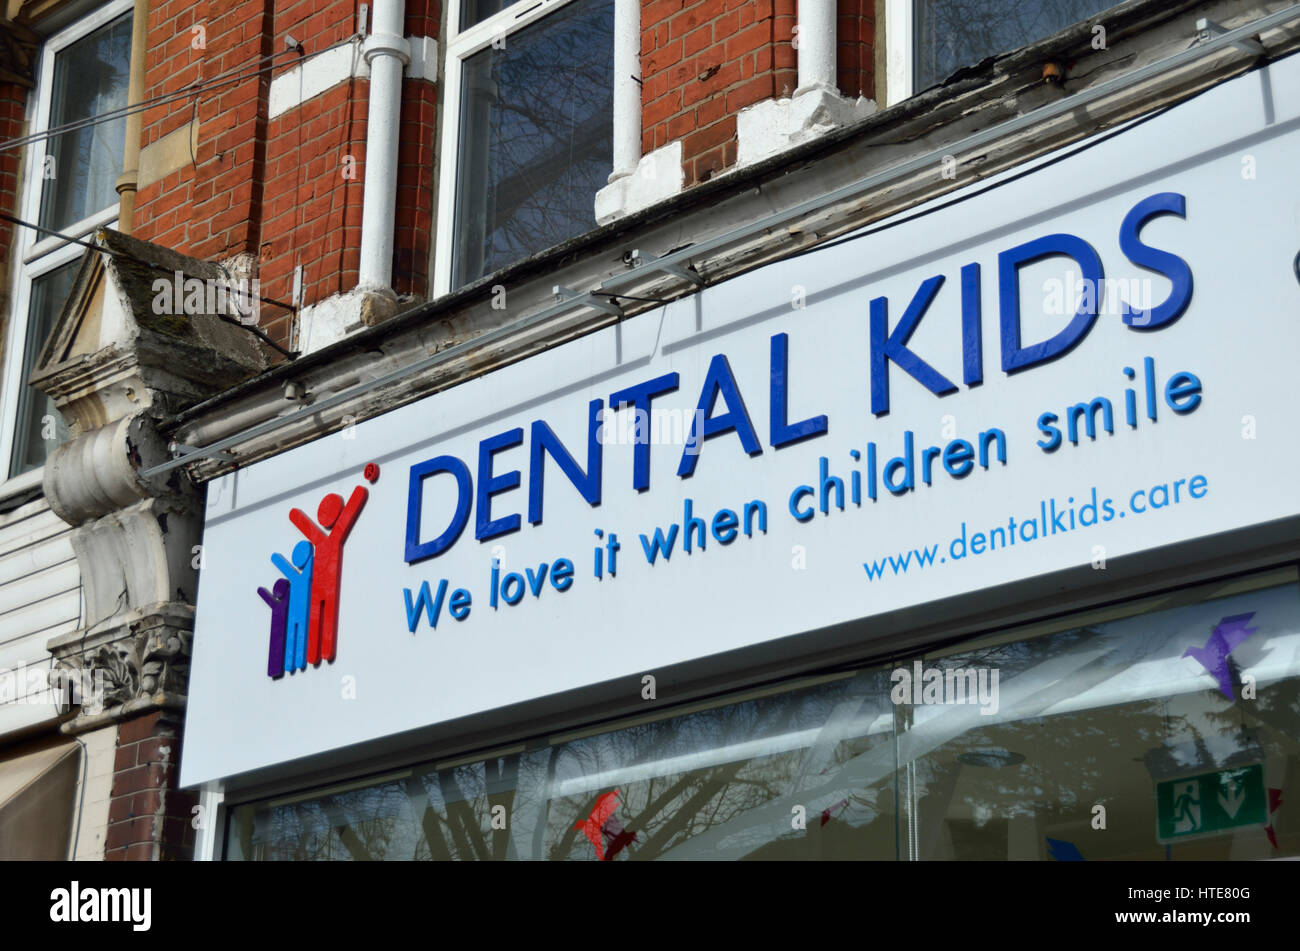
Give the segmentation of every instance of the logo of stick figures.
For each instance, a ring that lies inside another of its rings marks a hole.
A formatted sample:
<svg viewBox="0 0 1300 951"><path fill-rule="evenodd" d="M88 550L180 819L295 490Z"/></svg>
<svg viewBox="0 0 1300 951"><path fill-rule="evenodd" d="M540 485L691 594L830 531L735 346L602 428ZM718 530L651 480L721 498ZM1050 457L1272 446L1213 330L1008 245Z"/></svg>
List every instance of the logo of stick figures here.
<svg viewBox="0 0 1300 951"><path fill-rule="evenodd" d="M300 509L292 509L288 517L306 538L295 545L290 560L276 552L270 560L284 577L274 584L271 591L258 587L258 594L272 610L267 674L273 678L336 658L342 548L368 497L368 488L355 486L346 504L339 493L328 493L319 502L316 512L319 525ZM380 477L378 464L368 463L363 474L372 485Z"/></svg>

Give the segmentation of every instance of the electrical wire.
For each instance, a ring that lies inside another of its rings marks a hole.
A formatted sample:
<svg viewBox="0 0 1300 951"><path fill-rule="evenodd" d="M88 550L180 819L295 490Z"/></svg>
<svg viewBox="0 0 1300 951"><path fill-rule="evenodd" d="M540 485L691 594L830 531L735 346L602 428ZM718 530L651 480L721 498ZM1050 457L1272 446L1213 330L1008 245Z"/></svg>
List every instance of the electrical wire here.
<svg viewBox="0 0 1300 951"><path fill-rule="evenodd" d="M107 253L157 271L173 276L177 269L135 257L127 253L80 239L74 238L4 213L0 212L0 220L7 221L91 250ZM290 360L296 359L299 354L283 347L258 328L238 320L226 314L219 314L214 315L224 321L235 324L257 337ZM294 306L275 299L249 294L249 300L268 303L296 314L297 310ZM227 280L233 284L233 277L225 267L218 262L212 262L217 267L221 269Z"/></svg>
<svg viewBox="0 0 1300 951"><path fill-rule="evenodd" d="M259 67L247 76L241 74L246 67L231 73L220 74L212 79L188 85L177 91L80 119L0 143L0 152L65 133L124 118L135 113L226 85L237 83L274 68L273 64L267 67ZM265 60L295 52L297 47L260 57Z"/></svg>
<svg viewBox="0 0 1300 951"><path fill-rule="evenodd" d="M259 58L256 68L242 67L219 74L211 79L190 85L176 92L159 96L117 109L0 143L0 153L69 132L117 120L165 104L189 97L196 103L199 95L217 88L242 82L254 76L273 71L278 64L273 61L278 57L295 54L299 64L332 50L355 43L362 37L356 33L346 38L307 55L300 44ZM152 269L172 274L174 269L143 260L82 240L74 238L1 212L0 219L93 250L104 251L136 262ZM282 346L259 329L225 314L216 314L218 318L248 331L291 361L300 354ZM271 304L296 315L297 307L278 300L258 295L249 295L250 299ZM232 280L230 272L217 261L216 266L220 268L228 280Z"/></svg>
<svg viewBox="0 0 1300 951"><path fill-rule="evenodd" d="M1001 176L979 188L974 188L946 201L941 201L910 215L891 217L879 225L858 230L835 239L819 242L782 256L784 261L819 252L881 233L950 208L1077 156L1121 134L1157 118L1175 107L1170 105L1127 122L1105 133L1091 137L1081 144L1005 176ZM655 298L635 297L615 292L591 291L592 296L665 304L669 301ZM716 286L742 276L746 271L707 283L708 287ZM1300 253L1295 262L1297 278L1300 281Z"/></svg>
<svg viewBox="0 0 1300 951"><path fill-rule="evenodd" d="M280 65L269 61L285 55L294 54L300 57L296 62L301 63L346 45L354 43L361 37L358 33L311 53L305 53L300 45L258 58L258 62L268 64L255 67L244 66L219 74L211 79L191 84L179 90L102 113L6 141L0 142L0 152L23 146L69 132L120 119L139 112L225 86L239 83L258 75L272 71Z"/></svg>
<svg viewBox="0 0 1300 951"><path fill-rule="evenodd" d="M995 180L979 188L975 188L947 201L940 202L909 215L891 218L878 226L866 228L832 240L818 243L783 256L783 261L818 252L880 233L950 208L1077 156L1115 137L1161 116L1175 108L1176 103L1124 123L1108 132L1090 137L1080 145ZM1300 255L1297 259L1297 273L1300 278ZM715 283L723 283L731 277Z"/></svg>

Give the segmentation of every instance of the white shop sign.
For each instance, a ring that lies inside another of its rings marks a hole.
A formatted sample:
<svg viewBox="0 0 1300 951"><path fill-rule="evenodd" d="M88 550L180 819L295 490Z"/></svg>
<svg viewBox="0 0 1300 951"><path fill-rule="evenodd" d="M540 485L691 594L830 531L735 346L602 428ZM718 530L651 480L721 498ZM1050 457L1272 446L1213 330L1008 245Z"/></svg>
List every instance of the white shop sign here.
<svg viewBox="0 0 1300 951"><path fill-rule="evenodd" d="M216 480L210 485L181 781L197 783L904 607L1296 514L1299 455L1292 435L1300 292L1292 262L1300 243L1300 57L1220 87L1061 163L887 231L775 264Z"/></svg>

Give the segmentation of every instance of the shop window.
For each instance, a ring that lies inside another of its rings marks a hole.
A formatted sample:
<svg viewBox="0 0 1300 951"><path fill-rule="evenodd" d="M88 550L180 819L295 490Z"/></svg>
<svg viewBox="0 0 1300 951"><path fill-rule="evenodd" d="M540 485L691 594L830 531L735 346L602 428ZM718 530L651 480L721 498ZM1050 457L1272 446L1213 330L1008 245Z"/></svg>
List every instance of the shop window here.
<svg viewBox="0 0 1300 951"><path fill-rule="evenodd" d="M504 5L500 0L464 0L452 10L460 17L448 47L446 125L436 270L440 290L454 289L596 227L593 199L612 171L613 0L549 0L545 3Z"/></svg>
<svg viewBox="0 0 1300 951"><path fill-rule="evenodd" d="M233 808L225 857L244 860L495 859L897 859L901 860L1256 859L1300 856L1300 821L1280 810L1278 791L1296 786L1300 774L1300 590L1294 570L1208 586L989 636L958 648L730 698L663 716L446 763L437 763L335 789Z"/></svg>
<svg viewBox="0 0 1300 951"><path fill-rule="evenodd" d="M229 857L261 860L382 859L606 859L666 857L894 857L892 714L881 672L868 671L772 696L757 697L616 730L562 739L544 748L414 770L366 786L301 800L237 809L230 831ZM847 834L820 836L832 817ZM849 782L869 762L875 778Z"/></svg>
<svg viewBox="0 0 1300 951"><path fill-rule="evenodd" d="M111 114L127 105L131 28L130 0L117 0L51 37L42 49L30 111L29 131L66 130L29 144L24 159L25 176L19 217L66 237L81 238L99 227L115 223L118 212L117 180L124 167L125 117ZM83 249L58 236L19 227L14 232L13 250L19 267L5 353L3 399L4 430L0 435L0 457L11 485L20 488L34 482L49 452L69 435L63 420L48 397L26 384L38 354L68 296Z"/></svg>
<svg viewBox="0 0 1300 951"><path fill-rule="evenodd" d="M900 709L901 799L907 804L902 854L907 859L1178 860L1263 859L1300 856L1300 824L1276 811L1269 789L1280 790L1300 780L1300 757L1293 739L1300 732L1300 591L1293 580L1275 587L1254 579L1161 599L1139 614L1130 606L1071 621L1036 636L995 637L972 647L921 657L922 670L951 671L998 671L998 712L986 717L978 707L907 702Z"/></svg>
<svg viewBox="0 0 1300 951"><path fill-rule="evenodd" d="M891 104L939 83L961 67L974 65L987 57L1008 52L1044 39L1115 6L1115 0L1033 0L1024 3L1011 0L887 0L886 17L889 52L888 89Z"/></svg>

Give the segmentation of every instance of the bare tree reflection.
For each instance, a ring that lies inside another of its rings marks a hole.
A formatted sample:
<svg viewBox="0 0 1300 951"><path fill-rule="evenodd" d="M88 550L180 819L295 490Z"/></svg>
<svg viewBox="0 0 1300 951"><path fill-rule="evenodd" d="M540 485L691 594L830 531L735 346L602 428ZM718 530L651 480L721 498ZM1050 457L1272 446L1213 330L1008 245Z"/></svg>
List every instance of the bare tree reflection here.
<svg viewBox="0 0 1300 951"><path fill-rule="evenodd" d="M462 101L455 264L456 283L462 284L594 228L594 193L605 184L612 165L612 0L579 0L507 37L504 48L489 47L466 60Z"/></svg>
<svg viewBox="0 0 1300 951"><path fill-rule="evenodd" d="M1002 0L924 0L918 5L917 86L922 89L941 81L960 67L974 65L988 56L1009 51L1039 40L1117 4L1110 0L1034 0L1010 4Z"/></svg>

